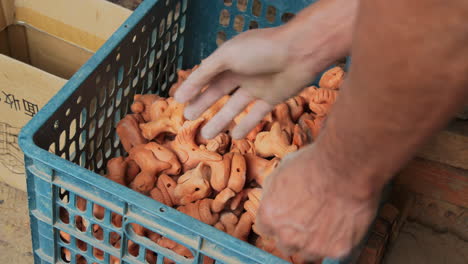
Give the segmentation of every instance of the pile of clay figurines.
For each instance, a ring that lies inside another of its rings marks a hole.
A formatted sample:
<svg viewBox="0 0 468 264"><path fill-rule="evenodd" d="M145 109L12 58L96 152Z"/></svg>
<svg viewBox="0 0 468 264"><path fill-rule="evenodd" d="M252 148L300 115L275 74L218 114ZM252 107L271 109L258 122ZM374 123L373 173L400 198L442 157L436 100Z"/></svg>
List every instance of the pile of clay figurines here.
<svg viewBox="0 0 468 264"><path fill-rule="evenodd" d="M265 179L277 166L284 156L299 149L314 140L319 133L326 117L337 97L338 91L345 74L342 68L335 67L325 72L319 83L320 88L314 86L306 88L298 95L280 104L257 125L244 139L234 140L229 136L229 131L250 111L249 107L234 119L231 126L211 140L203 139L198 131L229 99L228 95L221 98L198 119L191 121L184 119L184 105L177 102L171 97L163 98L153 94L135 95L131 109L132 113L125 116L118 124L116 129L122 144L128 155L111 159L107 165L107 178L148 196L162 203L229 234L241 240L249 242L264 250L293 263L302 263L299 257L284 257L275 246L273 239L261 235L256 228L255 221ZM147 237L159 245L187 258L193 258L192 252L182 245L134 223L133 229L136 234ZM178 71L178 81L171 89L172 95L193 70L182 71ZM149 263L155 263L156 256L151 252L147 252L146 258ZM129 243L129 252L138 251L136 243ZM98 206L94 208L95 213L102 214L104 209ZM203 263L213 263L214 261L206 257ZM113 217L112 221L122 221L121 217Z"/></svg>

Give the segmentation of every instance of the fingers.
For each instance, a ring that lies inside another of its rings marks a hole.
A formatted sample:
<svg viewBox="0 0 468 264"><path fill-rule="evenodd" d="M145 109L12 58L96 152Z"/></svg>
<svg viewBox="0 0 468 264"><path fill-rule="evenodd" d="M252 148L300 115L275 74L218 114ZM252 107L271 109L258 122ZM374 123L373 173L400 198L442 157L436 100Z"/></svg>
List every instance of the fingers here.
<svg viewBox="0 0 468 264"><path fill-rule="evenodd" d="M185 107L184 114L187 119L192 120L197 118L207 109L223 96L227 94L233 90L237 87L237 80L234 74L228 71L221 74L210 84L209 88L194 99Z"/></svg>
<svg viewBox="0 0 468 264"><path fill-rule="evenodd" d="M246 136L264 117L268 113L273 110L274 106L273 106L262 100L257 100L249 112L240 122L234 129L232 132L232 137L235 139L240 139Z"/></svg>
<svg viewBox="0 0 468 264"><path fill-rule="evenodd" d="M202 128L201 133L202 137L206 139L210 139L214 137L224 129L234 118L236 116L251 102L253 98L241 89L234 93L234 94L219 112Z"/></svg>
<svg viewBox="0 0 468 264"><path fill-rule="evenodd" d="M174 96L175 100L181 103L187 102L193 99L200 93L201 89L215 78L219 74L227 70L227 62L228 62L226 53L220 48L207 58L201 63L199 68L189 75L188 79L184 82L182 84L176 92Z"/></svg>
<svg viewBox="0 0 468 264"><path fill-rule="evenodd" d="M279 239L277 243L277 248L281 251L286 255L290 256L294 254L299 251L303 247L303 243L308 240L303 236L307 235L307 232L300 232L296 229L289 226L285 226L279 230L278 235Z"/></svg>

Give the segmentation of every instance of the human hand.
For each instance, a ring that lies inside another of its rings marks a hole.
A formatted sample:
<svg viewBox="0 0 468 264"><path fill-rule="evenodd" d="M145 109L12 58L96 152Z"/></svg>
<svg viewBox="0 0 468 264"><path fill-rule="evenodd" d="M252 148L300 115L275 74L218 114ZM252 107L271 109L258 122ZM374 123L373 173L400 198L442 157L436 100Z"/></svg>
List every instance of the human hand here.
<svg viewBox="0 0 468 264"><path fill-rule="evenodd" d="M204 111L221 97L237 89L221 111L202 129L202 136L209 139L215 136L252 101L257 100L251 110L248 118L243 119L237 128L233 132L233 137L238 138L242 137L246 134L269 112L273 109L275 105L295 94L309 82L317 70L306 70L305 62L292 59L289 53L287 42L281 37L284 33L282 28L263 29L253 30L241 34L224 44L210 56L202 62L199 68L189 76L176 93L175 98L182 103L190 100L189 104L185 109L185 116L189 119L194 119L201 115ZM205 85L210 85L205 92L199 93Z"/></svg>
<svg viewBox="0 0 468 264"><path fill-rule="evenodd" d="M378 203L378 198L373 195L367 197L363 194L368 192L348 179L330 173L317 162L315 162L310 150L314 146L310 146L287 156L282 163L267 179L257 217L256 225L263 236L277 239L277 247L286 255L296 254L310 261L325 257L338 258L345 257L358 244L365 234L374 217Z"/></svg>
<svg viewBox="0 0 468 264"><path fill-rule="evenodd" d="M203 137L209 139L214 137L221 131L251 102L255 102L248 114L244 117L232 132L233 138L238 139L243 137L268 113L279 103L296 94L314 79L315 75L336 60L345 56L350 47L352 27L357 0L322 0L306 9L285 25L275 28L250 30L240 34L222 45L210 56L203 61L198 69L194 71L175 93L175 99L182 103L188 103L185 109L185 115L187 119L195 119L199 116L222 96L235 92L226 104L203 128L201 132Z"/></svg>

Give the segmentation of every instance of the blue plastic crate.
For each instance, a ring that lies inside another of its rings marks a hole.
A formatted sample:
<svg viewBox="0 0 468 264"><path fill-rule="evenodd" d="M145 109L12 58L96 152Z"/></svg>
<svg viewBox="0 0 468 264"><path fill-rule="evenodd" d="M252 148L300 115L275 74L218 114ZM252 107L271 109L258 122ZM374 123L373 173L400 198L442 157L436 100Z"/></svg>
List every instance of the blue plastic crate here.
<svg viewBox="0 0 468 264"><path fill-rule="evenodd" d="M165 95L168 89L176 80L176 69L192 67L215 50L218 44L249 28L278 26L289 19L313 0L145 0L131 16L91 59L79 70L61 90L23 129L18 142L25 154L25 165L27 174L28 196L35 263L77 263L77 258L86 259L87 263L110 263L111 256L117 257L121 263L145 263L146 249L157 253L157 263L163 263L165 258L181 263L203 263L203 256L208 256L220 263L287 263L282 260L145 196L104 178L105 165L110 158L121 155L123 150L115 130L116 123L127 113L135 93L154 93ZM195 259L187 259L155 244L148 239L135 235L130 223L136 223L186 246L192 251ZM130 240L140 245L138 257L130 255L126 248ZM99 219L92 214L94 204L105 207L104 219ZM123 215L122 227L111 225L112 214ZM105 239L99 241L93 234L97 225L101 227ZM82 212L76 205L79 196L86 200L86 209ZM110 236L120 238L120 247L116 248L109 243ZM60 232L65 232L71 237L68 243L60 237ZM64 257L63 251L68 251L69 255ZM339 263L327 259L326 263Z"/></svg>

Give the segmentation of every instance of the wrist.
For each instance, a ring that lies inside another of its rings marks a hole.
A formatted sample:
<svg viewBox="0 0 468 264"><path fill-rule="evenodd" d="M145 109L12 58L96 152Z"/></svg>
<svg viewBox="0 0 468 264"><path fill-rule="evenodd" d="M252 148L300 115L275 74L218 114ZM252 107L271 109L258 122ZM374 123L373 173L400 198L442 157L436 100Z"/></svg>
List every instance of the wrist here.
<svg viewBox="0 0 468 264"><path fill-rule="evenodd" d="M332 188L339 194L346 194L350 196L347 198L357 201L365 201L374 200L381 192L385 183L382 178L377 169L364 163L362 164L355 164L353 160L349 159L341 159L331 151L328 149L323 147L324 145L319 142L317 142L308 147L307 154L308 158L311 162L311 166L316 168L317 171L325 177L328 178L330 183L334 185Z"/></svg>

